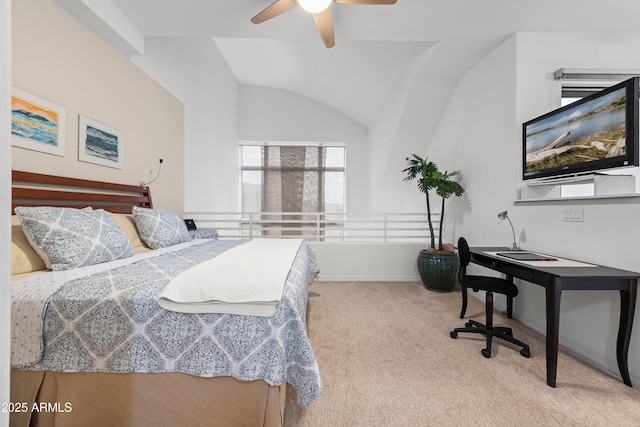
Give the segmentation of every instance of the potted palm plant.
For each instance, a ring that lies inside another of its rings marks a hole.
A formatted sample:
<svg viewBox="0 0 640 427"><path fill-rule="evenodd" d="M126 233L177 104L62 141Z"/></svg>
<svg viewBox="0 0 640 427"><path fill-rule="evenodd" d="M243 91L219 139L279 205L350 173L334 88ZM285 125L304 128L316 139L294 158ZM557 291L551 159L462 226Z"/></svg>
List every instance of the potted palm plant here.
<svg viewBox="0 0 640 427"><path fill-rule="evenodd" d="M452 244L443 245L442 238L442 231L445 215L445 202L451 195L460 196L464 193L463 187L457 182L452 179L459 174L459 171L447 172L441 172L435 163L414 154L407 159L408 165L403 171L406 175L404 181L417 180L417 187L426 196L427 216L430 235L430 247L422 250L418 256L417 265L422 281L427 289L438 292L450 292L455 284L458 267L458 259ZM441 199L441 210L438 234L438 244L436 247L435 234L431 213L430 193L433 189Z"/></svg>

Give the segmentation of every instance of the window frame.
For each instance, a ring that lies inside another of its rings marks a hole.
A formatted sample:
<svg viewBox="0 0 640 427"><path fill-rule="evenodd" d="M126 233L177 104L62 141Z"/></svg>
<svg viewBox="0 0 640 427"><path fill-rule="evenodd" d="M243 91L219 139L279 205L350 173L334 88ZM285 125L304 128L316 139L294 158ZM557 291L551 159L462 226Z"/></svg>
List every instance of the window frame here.
<svg viewBox="0 0 640 427"><path fill-rule="evenodd" d="M613 80L608 81L570 81L560 82L559 107L564 106L583 98L596 93L620 82Z"/></svg>
<svg viewBox="0 0 640 427"><path fill-rule="evenodd" d="M627 79L627 77L622 78L600 79L571 79L565 80L561 79L557 80L558 84L557 99L557 104L556 108L558 108L607 88L617 84ZM567 99L574 99L571 101L564 101Z"/></svg>

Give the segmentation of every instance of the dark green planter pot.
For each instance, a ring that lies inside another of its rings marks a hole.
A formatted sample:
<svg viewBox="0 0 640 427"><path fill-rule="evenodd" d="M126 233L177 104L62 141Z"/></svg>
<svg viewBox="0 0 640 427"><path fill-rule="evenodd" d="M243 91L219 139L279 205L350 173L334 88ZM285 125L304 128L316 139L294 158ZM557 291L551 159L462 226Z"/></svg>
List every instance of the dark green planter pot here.
<svg viewBox="0 0 640 427"><path fill-rule="evenodd" d="M450 292L456 283L458 268L458 259L457 254L443 254L429 253L423 250L420 253L417 260L417 265L420 276L427 290L438 292Z"/></svg>

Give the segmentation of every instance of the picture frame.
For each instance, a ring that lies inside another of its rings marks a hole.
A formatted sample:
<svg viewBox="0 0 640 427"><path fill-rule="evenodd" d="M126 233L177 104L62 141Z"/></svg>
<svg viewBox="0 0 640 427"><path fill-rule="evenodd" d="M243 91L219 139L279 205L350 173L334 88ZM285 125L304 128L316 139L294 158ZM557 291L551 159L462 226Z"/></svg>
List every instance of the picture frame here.
<svg viewBox="0 0 640 427"><path fill-rule="evenodd" d="M85 116L79 115L79 142L78 155L80 161L91 163L118 169L123 169L123 132L112 127L94 120Z"/></svg>
<svg viewBox="0 0 640 427"><path fill-rule="evenodd" d="M11 105L11 145L17 147L64 157L65 153L66 127L66 109L52 102L12 86Z"/></svg>

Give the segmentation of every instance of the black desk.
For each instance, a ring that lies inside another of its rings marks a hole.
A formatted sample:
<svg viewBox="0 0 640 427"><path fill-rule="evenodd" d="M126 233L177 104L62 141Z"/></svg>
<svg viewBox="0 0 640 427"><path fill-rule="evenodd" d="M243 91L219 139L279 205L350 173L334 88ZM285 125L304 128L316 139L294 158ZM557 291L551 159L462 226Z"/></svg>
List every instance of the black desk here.
<svg viewBox="0 0 640 427"><path fill-rule="evenodd" d="M627 359L636 303L637 283L640 273L600 266L590 267L533 267L524 263L500 256L488 254L485 252L508 252L508 249L491 247L471 247L471 262L506 274L509 281L514 277L545 287L546 299L546 348L547 384L555 388L556 382L559 330L559 321L561 296L562 290L619 290L621 303L620 321L617 340L617 360L620 373L625 384L632 387L628 369Z"/></svg>

